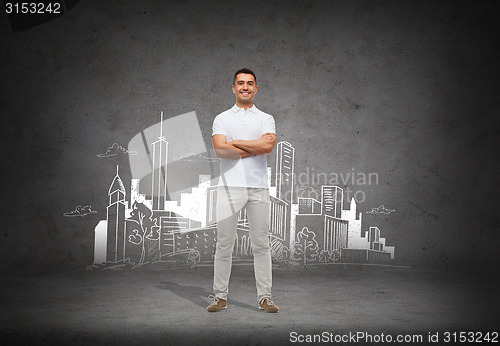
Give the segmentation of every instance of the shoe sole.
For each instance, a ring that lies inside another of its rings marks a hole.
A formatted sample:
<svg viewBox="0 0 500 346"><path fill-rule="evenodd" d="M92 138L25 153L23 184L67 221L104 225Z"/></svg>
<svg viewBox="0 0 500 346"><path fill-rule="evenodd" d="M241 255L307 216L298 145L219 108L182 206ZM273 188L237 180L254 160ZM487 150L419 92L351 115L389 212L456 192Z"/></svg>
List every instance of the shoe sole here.
<svg viewBox="0 0 500 346"><path fill-rule="evenodd" d="M266 312L268 311L265 311L265 309L259 306L259 310L263 310L262 311ZM279 310L275 312L268 312L270 313L279 313Z"/></svg>
<svg viewBox="0 0 500 346"><path fill-rule="evenodd" d="M215 313L213 312L219 312L226 309L227 307L227 305L223 307L222 306L221 310L217 311L208 311L207 309L207 312Z"/></svg>

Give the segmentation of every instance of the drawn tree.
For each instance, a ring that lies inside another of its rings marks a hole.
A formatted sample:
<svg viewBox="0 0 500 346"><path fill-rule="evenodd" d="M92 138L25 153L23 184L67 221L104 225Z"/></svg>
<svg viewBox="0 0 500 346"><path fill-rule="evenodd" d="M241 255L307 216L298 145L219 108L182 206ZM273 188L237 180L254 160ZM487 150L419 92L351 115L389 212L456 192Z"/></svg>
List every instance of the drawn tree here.
<svg viewBox="0 0 500 346"><path fill-rule="evenodd" d="M330 262L336 263L340 258L341 253L339 249L334 249L329 251L325 250L321 250L320 254L319 255L319 261L326 264Z"/></svg>
<svg viewBox="0 0 500 346"><path fill-rule="evenodd" d="M335 263L341 258L341 253L339 249L335 249L329 252L329 260L330 260Z"/></svg>
<svg viewBox="0 0 500 346"><path fill-rule="evenodd" d="M129 220L136 222L136 227L132 229L132 233L129 237L129 242L130 242L136 245L141 245L141 254L139 262L139 265L147 263L146 256L148 256L148 260L153 258L155 253L159 253L160 227L156 223L156 219L152 218L153 213L147 206L142 203L135 202L132 207L133 209Z"/></svg>
<svg viewBox="0 0 500 346"><path fill-rule="evenodd" d="M307 265L307 261L315 261L319 254L319 247L317 242L315 239L315 235L313 231L309 231L307 227L303 227L301 231L297 235L297 240L295 244L294 250L294 260L298 260L302 259L305 267Z"/></svg>
<svg viewBox="0 0 500 346"><path fill-rule="evenodd" d="M201 256L199 251L194 249L192 249L189 253L187 261L187 263L194 267L201 261Z"/></svg>
<svg viewBox="0 0 500 346"><path fill-rule="evenodd" d="M329 252L325 250L321 250L320 254L319 255L319 261L325 264L326 265L330 260L330 254Z"/></svg>

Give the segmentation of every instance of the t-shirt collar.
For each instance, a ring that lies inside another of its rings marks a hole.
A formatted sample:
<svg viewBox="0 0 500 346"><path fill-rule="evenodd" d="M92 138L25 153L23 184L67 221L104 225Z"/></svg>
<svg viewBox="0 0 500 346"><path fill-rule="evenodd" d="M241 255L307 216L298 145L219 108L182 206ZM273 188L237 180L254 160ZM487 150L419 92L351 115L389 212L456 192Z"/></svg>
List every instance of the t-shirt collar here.
<svg viewBox="0 0 500 346"><path fill-rule="evenodd" d="M231 108L234 113L236 113L240 111L246 111L242 108L239 108L236 104ZM256 114L258 111L257 106L256 108L255 104L250 108L247 109L250 111Z"/></svg>

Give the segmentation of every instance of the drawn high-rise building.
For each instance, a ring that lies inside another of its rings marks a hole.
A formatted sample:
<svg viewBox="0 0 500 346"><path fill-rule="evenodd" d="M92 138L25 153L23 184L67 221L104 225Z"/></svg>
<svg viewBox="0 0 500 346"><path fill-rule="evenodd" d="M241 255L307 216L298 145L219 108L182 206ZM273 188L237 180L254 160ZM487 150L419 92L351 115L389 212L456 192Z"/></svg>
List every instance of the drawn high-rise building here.
<svg viewBox="0 0 500 346"><path fill-rule="evenodd" d="M298 201L298 213L301 214L317 214L321 215L322 207L321 202L320 202L313 198L299 198Z"/></svg>
<svg viewBox="0 0 500 346"><path fill-rule="evenodd" d="M362 232L362 213L357 211L357 206L354 197L352 197L350 203L350 210L342 210L342 219L348 220L349 226L348 239L348 243L347 247L351 249L369 249L370 245L365 237L365 232Z"/></svg>
<svg viewBox="0 0 500 346"><path fill-rule="evenodd" d="M276 170L276 197L290 204L293 202L293 184L294 162L294 149L289 142L280 141L277 145Z"/></svg>
<svg viewBox="0 0 500 346"><path fill-rule="evenodd" d="M283 213L280 218L284 220L283 228L284 232L283 235L284 245L291 247L290 231L291 209L293 201L294 181L294 149L289 142L282 141L277 144L276 171L276 198L284 202L284 206Z"/></svg>
<svg viewBox="0 0 500 346"><path fill-rule="evenodd" d="M157 140L151 144L152 146L152 192L151 194L153 210L165 210L165 203L167 195L167 169L168 147L168 143L163 135L163 112L161 112L160 135Z"/></svg>
<svg viewBox="0 0 500 346"><path fill-rule="evenodd" d="M139 191L140 187L140 179L131 179L130 199L130 207L133 208L134 203L138 200L140 195Z"/></svg>
<svg viewBox="0 0 500 346"><path fill-rule="evenodd" d="M111 261L117 262L119 260L123 260L125 256L125 242L126 238L125 227L125 223L126 201L125 202L126 191L123 183L118 173L118 165L117 167L117 172L108 191L109 201L107 208L107 230L106 253L106 261L110 262Z"/></svg>
<svg viewBox="0 0 500 346"><path fill-rule="evenodd" d="M371 227L369 228L368 237L368 241L370 245L370 249L379 251L383 251L383 243L380 242L380 229L377 227Z"/></svg>
<svg viewBox="0 0 500 346"><path fill-rule="evenodd" d="M325 215L323 230L323 249L327 251L339 250L347 248L348 242L348 230L349 224L347 220L341 220L331 216Z"/></svg>
<svg viewBox="0 0 500 346"><path fill-rule="evenodd" d="M207 210L206 217L206 225L208 226L213 225L217 223L216 205L217 201L217 196L218 186L211 186L207 188L207 193L206 206Z"/></svg>
<svg viewBox="0 0 500 346"><path fill-rule="evenodd" d="M323 185L321 194L322 200L322 214L332 216L337 218L341 218L341 215L343 207L343 190L337 186Z"/></svg>
<svg viewBox="0 0 500 346"><path fill-rule="evenodd" d="M160 218L160 232L161 236L160 245L160 251L161 255L174 252L176 250L175 245L175 231L189 229L192 227L192 220L188 218L182 217L171 212L164 212L167 214Z"/></svg>
<svg viewBox="0 0 500 346"><path fill-rule="evenodd" d="M280 199L271 196L270 201L270 231L272 236L277 238L284 242L288 239L289 235L289 231L286 227L288 223L286 217L286 210L288 206L287 203ZM288 242L283 244L289 247Z"/></svg>

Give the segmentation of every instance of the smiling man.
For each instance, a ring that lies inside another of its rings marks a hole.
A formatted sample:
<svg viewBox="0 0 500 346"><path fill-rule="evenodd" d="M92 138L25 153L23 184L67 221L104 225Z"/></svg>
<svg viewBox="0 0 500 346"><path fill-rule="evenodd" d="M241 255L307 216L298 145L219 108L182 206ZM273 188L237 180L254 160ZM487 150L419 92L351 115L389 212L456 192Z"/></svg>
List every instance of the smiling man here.
<svg viewBox="0 0 500 346"><path fill-rule="evenodd" d="M212 141L216 154L220 159L220 176L217 197L217 239L214 266L214 300L206 309L210 312L218 312L227 307L228 286L231 270L233 249L237 233L238 217L242 209L246 208L252 249L254 258L254 268L259 309L276 314L279 310L271 299L272 273L269 237L269 212L270 202L266 155L273 151L276 140L275 122L272 116L261 111L252 103L258 88L255 73L246 68L235 72L232 87L237 103L230 109L218 115L215 119L213 125Z"/></svg>

